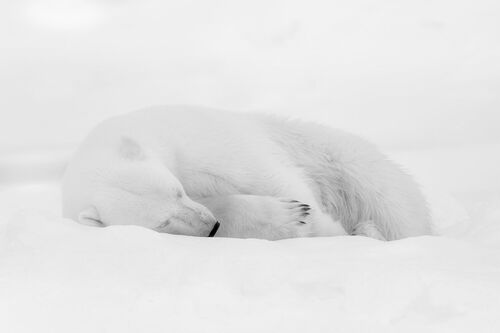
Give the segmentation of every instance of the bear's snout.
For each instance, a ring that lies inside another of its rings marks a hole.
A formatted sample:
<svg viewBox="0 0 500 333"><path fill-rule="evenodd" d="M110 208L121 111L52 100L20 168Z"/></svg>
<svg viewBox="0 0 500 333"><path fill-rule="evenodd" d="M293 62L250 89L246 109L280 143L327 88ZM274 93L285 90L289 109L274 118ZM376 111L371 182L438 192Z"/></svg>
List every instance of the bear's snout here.
<svg viewBox="0 0 500 333"><path fill-rule="evenodd" d="M210 233L208 237L214 237L218 230L220 225L221 224L217 221L214 225L214 226Z"/></svg>
<svg viewBox="0 0 500 333"><path fill-rule="evenodd" d="M220 224L209 210L205 206L193 201L189 198L184 198L176 203L178 207L174 208L175 212L169 219L169 223L161 225L161 226L155 229L158 231L173 234L206 237L212 237L216 234Z"/></svg>

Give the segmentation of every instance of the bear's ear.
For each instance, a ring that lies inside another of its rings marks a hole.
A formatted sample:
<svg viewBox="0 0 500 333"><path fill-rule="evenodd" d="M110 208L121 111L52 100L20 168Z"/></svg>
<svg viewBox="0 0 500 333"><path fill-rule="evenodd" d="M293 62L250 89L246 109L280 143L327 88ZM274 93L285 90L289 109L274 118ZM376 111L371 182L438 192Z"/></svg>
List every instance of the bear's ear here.
<svg viewBox="0 0 500 333"><path fill-rule="evenodd" d="M146 155L144 151L140 145L136 141L129 137L123 136L120 140L118 148L118 152L120 156L126 159L131 160L142 160L146 159Z"/></svg>
<svg viewBox="0 0 500 333"><path fill-rule="evenodd" d="M103 227L104 225L100 219L98 212L96 208L92 206L83 210L78 216L78 222L81 224L91 226Z"/></svg>

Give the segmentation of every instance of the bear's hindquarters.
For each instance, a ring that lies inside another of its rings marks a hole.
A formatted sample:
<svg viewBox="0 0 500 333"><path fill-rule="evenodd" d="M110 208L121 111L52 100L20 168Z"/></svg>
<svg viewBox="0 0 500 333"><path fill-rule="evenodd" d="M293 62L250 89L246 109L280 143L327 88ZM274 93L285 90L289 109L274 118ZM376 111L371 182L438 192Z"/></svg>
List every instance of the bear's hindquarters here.
<svg viewBox="0 0 500 333"><path fill-rule="evenodd" d="M296 121L281 121L274 119L267 125L273 127L272 138L287 152L295 166L303 170L309 181L317 200L334 221L341 221L348 234L354 234L357 225L364 221L372 221L386 239L391 240L414 236L432 234L430 218L426 202L416 182L397 165L389 160L375 146L356 136L320 125Z"/></svg>

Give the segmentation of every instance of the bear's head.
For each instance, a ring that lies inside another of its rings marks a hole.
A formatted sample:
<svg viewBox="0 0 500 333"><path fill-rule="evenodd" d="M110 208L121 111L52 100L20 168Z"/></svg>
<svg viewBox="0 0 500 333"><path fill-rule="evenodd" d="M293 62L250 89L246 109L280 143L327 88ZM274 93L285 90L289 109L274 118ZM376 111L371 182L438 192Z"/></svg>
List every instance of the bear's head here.
<svg viewBox="0 0 500 333"><path fill-rule="evenodd" d="M63 182L63 203L64 215L72 218L83 224L95 226L126 225L138 225L164 233L198 236L208 236L213 234L218 226L216 219L207 208L188 197L179 181L158 158L144 149L134 140L123 136L113 147L111 152L107 151L91 154L85 157L79 156L71 163L66 172Z"/></svg>

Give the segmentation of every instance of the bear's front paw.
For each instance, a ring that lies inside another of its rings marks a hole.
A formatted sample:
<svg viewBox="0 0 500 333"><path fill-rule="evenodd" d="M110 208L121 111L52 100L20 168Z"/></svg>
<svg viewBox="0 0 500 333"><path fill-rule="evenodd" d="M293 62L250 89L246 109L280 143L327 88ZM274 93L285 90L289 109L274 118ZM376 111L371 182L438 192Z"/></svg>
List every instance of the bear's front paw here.
<svg viewBox="0 0 500 333"><path fill-rule="evenodd" d="M297 222L304 224L308 223L305 220L310 214L311 207L307 204L305 204L297 200L284 199L280 199L284 206L284 209L288 210L288 217L290 218L290 222Z"/></svg>
<svg viewBox="0 0 500 333"><path fill-rule="evenodd" d="M311 224L308 217L309 217L311 208L309 205L296 200L280 198L276 199L275 198L277 205L272 205L273 209L268 219L274 232L275 239L287 238L304 237L311 236Z"/></svg>

